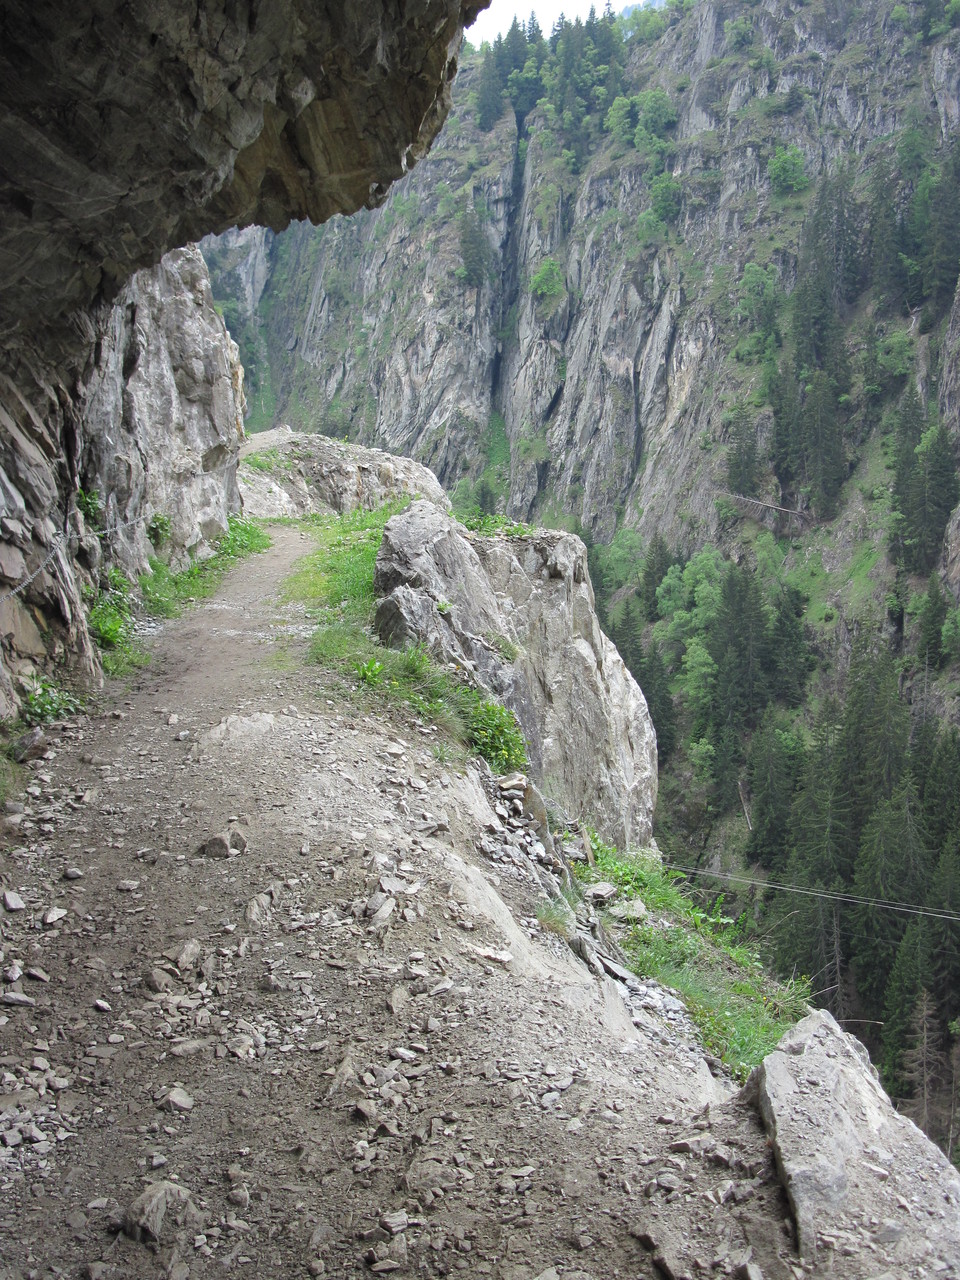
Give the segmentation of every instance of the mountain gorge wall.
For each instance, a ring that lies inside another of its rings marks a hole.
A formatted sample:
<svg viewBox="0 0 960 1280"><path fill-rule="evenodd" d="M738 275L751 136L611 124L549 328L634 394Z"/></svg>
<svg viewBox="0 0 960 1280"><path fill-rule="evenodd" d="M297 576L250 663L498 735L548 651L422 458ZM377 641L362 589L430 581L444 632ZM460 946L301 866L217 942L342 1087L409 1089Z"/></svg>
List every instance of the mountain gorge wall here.
<svg viewBox="0 0 960 1280"><path fill-rule="evenodd" d="M606 135L580 165L561 152L557 122L540 106L518 123L509 107L488 133L475 124L480 61L469 61L457 83L454 112L427 162L397 187L387 205L348 223L293 227L281 237L246 232L205 246L217 294L235 308L228 318L259 396L252 397L254 427L280 420L408 453L434 468L446 487L492 475L510 515L576 521L598 538L609 538L620 521L690 548L718 535L730 406L757 393L762 375L758 361L729 357L749 328L742 313L740 283L747 263L774 268L779 288L790 292L796 279L800 230L818 177L848 165L855 192L863 197L873 167L907 126L916 125L934 149L953 134L960 111L960 33L953 29L925 46L907 37L885 7L770 3L752 7L706 3L671 19L659 41L631 46L623 92L663 88L677 108L670 173L683 192L674 230L647 237L652 200L645 158ZM778 146L799 148L811 186L793 196L775 193L767 170ZM462 214L469 204L479 209L487 257L483 279L473 286L463 264ZM550 261L558 266L560 288L548 297L532 285ZM750 24L749 48L742 47L737 22Z"/></svg>
<svg viewBox="0 0 960 1280"><path fill-rule="evenodd" d="M257 221L281 230L293 217L319 220L382 201L389 185L422 157L447 113L463 27L482 6L469 0L428 0L400 11L373 5L338 6L313 0L186 6L175 0L144 7L116 3L63 5L6 3L0 22L0 265L4 280L0 311L0 572L3 576L0 715L12 714L19 696L11 675L27 675L46 659L64 660L84 679L96 679L99 666L87 634L81 587L95 586L101 550L78 510L79 494L102 486L108 528L160 514L171 520L174 557L210 537L236 499L236 485L222 470L237 449L241 373L210 301L203 265L190 252L127 285L133 272L156 265L164 253L206 233ZM102 544L128 570L142 566L146 543L142 528Z"/></svg>

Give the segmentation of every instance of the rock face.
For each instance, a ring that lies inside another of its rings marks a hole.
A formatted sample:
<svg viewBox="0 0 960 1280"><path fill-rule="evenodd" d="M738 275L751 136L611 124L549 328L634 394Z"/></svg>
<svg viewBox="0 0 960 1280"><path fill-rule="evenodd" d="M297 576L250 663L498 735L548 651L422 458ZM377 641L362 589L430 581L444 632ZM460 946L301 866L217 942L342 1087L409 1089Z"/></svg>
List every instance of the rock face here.
<svg viewBox="0 0 960 1280"><path fill-rule="evenodd" d="M164 266L153 285L142 277L113 313L109 307L135 270L157 263L164 252L210 232L256 221L281 229L294 217L319 220L381 201L390 183L409 169L429 146L447 111L463 27L483 5L472 0L428 0L399 9L370 4L344 6L309 0L225 6L214 1L186 8L176 0L151 5L22 3L4 5L0 46L0 270L0 570L4 585L24 584L22 594L0 599L4 662L0 675L0 717L17 704L9 670L40 659L68 659L83 677L96 677L98 663L88 640L77 575L96 570L99 551L76 516L76 488L102 485L110 513L137 518L145 502L169 516L179 548L196 545L218 527L238 496L227 465L236 430L239 372L228 342L214 338L214 320L190 321L191 307L209 305L198 262L184 258ZM129 568L141 561L147 545L139 529L107 548ZM167 464L151 453L165 427L175 428ZM171 335L186 320L185 336Z"/></svg>
<svg viewBox="0 0 960 1280"><path fill-rule="evenodd" d="M147 568L152 518L162 518L151 529L166 558L178 568L190 554L208 554L210 539L226 530L228 514L240 508L236 472L242 429L242 373L235 346L214 309L206 266L193 247L169 253L155 269L136 273L112 307L99 307L85 318L92 339L86 363L72 391L46 383L43 415L28 419L33 438L7 417L0 441L0 569L8 592L52 556L27 589L0 600L0 717L13 714L18 700L13 676L29 676L47 657L70 660L78 676L95 680L98 662L86 632L82 588L97 586L104 555L132 575ZM79 492L96 499L100 518L83 517ZM44 387L39 366L33 368L38 387Z"/></svg>
<svg viewBox="0 0 960 1280"><path fill-rule="evenodd" d="M143 571L151 546L148 535L151 517L163 518L163 553L175 567L183 567L189 554L205 554L209 540L226 531L228 515L241 507L236 478L239 445L242 439L242 372L235 347L214 309L208 275L200 252L193 246L167 254L155 270L138 272L125 287L109 315L99 361L88 384L80 474L84 489L102 495L105 528L128 526L109 538L110 555L131 572Z"/></svg>
<svg viewBox="0 0 960 1280"><path fill-rule="evenodd" d="M270 4L128 5L115 0L96 5L14 1L4 5L4 37L0 54L0 131L5 180L0 191L0 264L5 284L0 310L0 337L47 329L51 318L116 294L134 270L155 261L168 249L230 226L257 223L283 229L293 216L319 222L373 203L423 154L446 115L463 25L484 5L466 0L428 0L396 10L373 4L338 5L320 0L272 0Z"/></svg>
<svg viewBox="0 0 960 1280"><path fill-rule="evenodd" d="M488 133L478 129L471 95L478 87L478 61L468 62L457 81L452 117L424 165L398 185L385 207L320 232L304 226L250 245L247 265L235 244L209 250L216 296L236 300L244 363L252 377L269 385L283 420L410 454L433 468L447 489L487 472L510 515L547 522L560 509L605 541L620 522L690 550L716 538L722 524L730 405L756 399L764 373L755 353L729 354L752 335L740 285L747 263L772 267L778 288L788 293L795 283L801 202L785 203L771 188L767 165L777 146L797 146L813 181L845 160L863 186L885 142L916 116L936 143L949 138L960 110L956 29L919 49L895 37L881 5L833 11L775 1L742 10L707 2L671 15L659 41L632 44L620 94L662 89L677 110L669 170L684 192L674 233L644 238L637 220L653 218L646 158L596 129L580 162L561 152L559 115L535 106L518 125L509 109ZM471 202L479 210L489 268L475 286L465 276L461 217ZM547 305L530 284L549 261L556 265L561 290ZM261 279L265 257L268 271L259 306L249 307L250 281ZM749 22L750 46L738 48L726 29ZM779 497L771 476L765 498Z"/></svg>
<svg viewBox="0 0 960 1280"><path fill-rule="evenodd" d="M624 848L650 842L657 783L656 740L643 695L597 621L584 544L574 535L545 531L517 537L475 537L431 503L417 502L387 523L376 566L377 628L383 642L396 646L423 642L438 659L464 668L515 712L528 743L532 775L542 790L571 816L593 821L605 838Z"/></svg>
<svg viewBox="0 0 960 1280"><path fill-rule="evenodd" d="M359 508L371 510L392 499L408 495L424 498L446 511L450 503L433 473L415 461L313 434L296 433L286 426L251 436L242 447L238 477L245 513L255 517L297 517L319 512L342 514Z"/></svg>
<svg viewBox="0 0 960 1280"><path fill-rule="evenodd" d="M779 1172L795 1216L800 1255L821 1273L842 1276L955 1274L960 1261L960 1176L941 1153L910 1120L898 1114L880 1086L864 1046L842 1030L828 1012L820 1010L798 1023L754 1072L743 1093L757 1104L773 1146ZM869 1271L862 1270L869 1256Z"/></svg>

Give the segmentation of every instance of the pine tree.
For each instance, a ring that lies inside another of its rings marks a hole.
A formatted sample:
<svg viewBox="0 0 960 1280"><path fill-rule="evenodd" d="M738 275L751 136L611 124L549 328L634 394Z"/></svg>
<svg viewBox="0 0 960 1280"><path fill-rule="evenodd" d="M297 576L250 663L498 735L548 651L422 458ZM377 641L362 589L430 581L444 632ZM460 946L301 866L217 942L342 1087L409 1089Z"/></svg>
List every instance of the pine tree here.
<svg viewBox="0 0 960 1280"><path fill-rule="evenodd" d="M502 83L493 52L488 48L484 50L479 80L477 99L477 127L488 133L503 113Z"/></svg>
<svg viewBox="0 0 960 1280"><path fill-rule="evenodd" d="M748 854L766 868L779 868L785 863L788 852L792 804L796 780L802 769L803 747L795 735L780 726L777 714L768 709L751 743L748 760L748 774L750 786L752 830L748 844Z"/></svg>
<svg viewBox="0 0 960 1280"><path fill-rule="evenodd" d="M946 1069L940 1048L941 1037L936 1006L929 992L924 989L919 994L913 1007L911 1026L911 1042L903 1058L904 1077L912 1093L912 1100L904 1109L925 1133L933 1137L935 1130L935 1112L939 1086Z"/></svg>
<svg viewBox="0 0 960 1280"><path fill-rule="evenodd" d="M638 681L645 696L657 736L658 760L661 769L669 759L676 745L676 714L669 686L669 679L659 646L652 638L642 658Z"/></svg>
<svg viewBox="0 0 960 1280"><path fill-rule="evenodd" d="M934 917L930 923L932 966L931 990L947 1018L951 1019L960 1015L960 922ZM942 849L928 889L926 904L935 912L960 914L960 836L954 835Z"/></svg>
<svg viewBox="0 0 960 1280"><path fill-rule="evenodd" d="M885 971L889 971L884 994L884 1015L882 1037L882 1068L885 1087L895 1097L905 1097L910 1091L904 1068L904 1059L911 1042L911 1026L917 1001L922 991L930 987L932 980L930 940L922 917L910 921L892 959L886 958Z"/></svg>
<svg viewBox="0 0 960 1280"><path fill-rule="evenodd" d="M939 734L923 777L923 786L921 794L925 827L928 832L932 850L941 850L960 833L960 731L954 726L950 726Z"/></svg>
<svg viewBox="0 0 960 1280"><path fill-rule="evenodd" d="M857 857L853 886L858 897L867 899L914 903L923 903L929 872L929 858L918 799L912 777L908 774L889 799L880 800L864 829ZM853 954L857 967L858 987L868 1011L875 1015L882 1010L891 947L904 937L906 916L860 903L854 913L856 928Z"/></svg>
<svg viewBox="0 0 960 1280"><path fill-rule="evenodd" d="M919 541L916 567L928 571L939 557L949 517L960 496L956 464L948 431L941 421L932 431L926 433L917 449L923 478L923 498L917 530Z"/></svg>
<svg viewBox="0 0 960 1280"><path fill-rule="evenodd" d="M726 725L752 727L768 698L769 643L767 610L756 576L748 566L731 564L723 577L719 607L706 638L706 646L716 665L717 672L712 719L718 736Z"/></svg>
<svg viewBox="0 0 960 1280"><path fill-rule="evenodd" d="M932 672L938 670L942 660L942 630L947 614L947 604L936 572L931 572L927 589L918 619L918 659L921 665Z"/></svg>
<svg viewBox="0 0 960 1280"><path fill-rule="evenodd" d="M792 706L801 705L806 680L813 664L813 657L804 635L803 618L806 600L795 587L785 587L779 594L776 600L769 652L771 665L771 691L774 697Z"/></svg>
<svg viewBox="0 0 960 1280"><path fill-rule="evenodd" d="M868 644L860 644L855 650L848 675L847 690L835 758L836 779L845 799L846 827L837 837L841 855L840 874L848 885L864 827L880 801L891 797L903 771L907 754L909 720L907 710L900 701L896 671L886 647L874 652Z"/></svg>
<svg viewBox="0 0 960 1280"><path fill-rule="evenodd" d="M727 464L727 485L731 492L748 496L756 494L758 475L758 458L756 425L746 406L741 404L735 409L731 425L731 443Z"/></svg>
<svg viewBox="0 0 960 1280"><path fill-rule="evenodd" d="M522 27L515 16L504 42L504 58L505 70L503 78L506 79L512 71L521 71L527 60L527 38Z"/></svg>
<svg viewBox="0 0 960 1280"><path fill-rule="evenodd" d="M771 385L771 399L774 416L774 426L771 459L776 474L782 485L799 477L801 471L803 450L802 445L801 408L799 388L795 373L783 362Z"/></svg>
<svg viewBox="0 0 960 1280"><path fill-rule="evenodd" d="M805 883L849 887L848 865L845 850L850 824L850 802L840 764L842 757L839 707L827 698L814 724L812 745L806 756L797 795L792 806L790 826L790 841L795 851L796 866Z"/></svg>
<svg viewBox="0 0 960 1280"><path fill-rule="evenodd" d="M825 517L834 513L843 477L842 427L840 422L834 384L825 372L818 370L812 376L806 394L801 415L803 438L804 471L816 494L818 507Z"/></svg>
<svg viewBox="0 0 960 1280"><path fill-rule="evenodd" d="M777 927L777 951L781 971L790 974L806 973L812 976L814 996L818 1005L828 1008L840 1021L848 1015L847 984L845 977L847 923L841 903L829 895L843 888L838 882L826 882L808 877L793 857L787 867L786 877L789 882L812 890L809 895L784 897L790 903Z"/></svg>
<svg viewBox="0 0 960 1280"><path fill-rule="evenodd" d="M657 530L652 537L643 562L639 598L646 618L650 621L656 621L659 616L656 598L656 592L672 562L670 552L662 535Z"/></svg>

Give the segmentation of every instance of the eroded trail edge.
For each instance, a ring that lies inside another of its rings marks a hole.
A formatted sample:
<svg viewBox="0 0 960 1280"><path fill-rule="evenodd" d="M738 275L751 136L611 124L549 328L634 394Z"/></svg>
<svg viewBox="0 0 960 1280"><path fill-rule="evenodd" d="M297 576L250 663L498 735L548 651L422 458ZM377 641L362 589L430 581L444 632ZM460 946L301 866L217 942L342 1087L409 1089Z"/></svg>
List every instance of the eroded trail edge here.
<svg viewBox="0 0 960 1280"><path fill-rule="evenodd" d="M0 1275L126 1276L463 1274L519 1280L714 1274L777 1277L802 1275L790 1212L756 1108L713 1082L696 1046L663 1007L635 1017L613 983L597 977L535 919L542 886L517 832L497 816L478 770L443 764L431 750L433 734L412 722L362 712L342 688L305 661L310 626L301 605L284 605L278 584L311 542L298 528L278 529L272 550L235 568L218 597L165 626L152 642L153 664L127 688L118 683L99 714L53 731L45 758L34 761L22 811L9 814L2 868L6 893L0 1111ZM834 1275L868 1274L845 1262L838 1240Z"/></svg>

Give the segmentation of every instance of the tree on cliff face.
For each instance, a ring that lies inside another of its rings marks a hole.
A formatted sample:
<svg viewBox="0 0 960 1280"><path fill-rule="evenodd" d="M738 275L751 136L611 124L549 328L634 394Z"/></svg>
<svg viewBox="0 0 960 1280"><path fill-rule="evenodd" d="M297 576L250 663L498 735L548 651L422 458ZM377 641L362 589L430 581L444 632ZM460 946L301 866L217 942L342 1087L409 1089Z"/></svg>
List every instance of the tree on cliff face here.
<svg viewBox="0 0 960 1280"><path fill-rule="evenodd" d="M490 253L482 223L473 201L469 201L459 216L459 237L463 276L465 283L472 288L480 288L488 276Z"/></svg>
<svg viewBox="0 0 960 1280"><path fill-rule="evenodd" d="M757 486L759 464L756 426L752 417L744 405L739 405L735 411L731 425L731 442L727 467L727 483L731 492L748 496L755 495Z"/></svg>
<svg viewBox="0 0 960 1280"><path fill-rule="evenodd" d="M503 101L501 89L501 82L493 52L487 47L483 55L477 97L477 125L483 132L489 132L503 113Z"/></svg>

